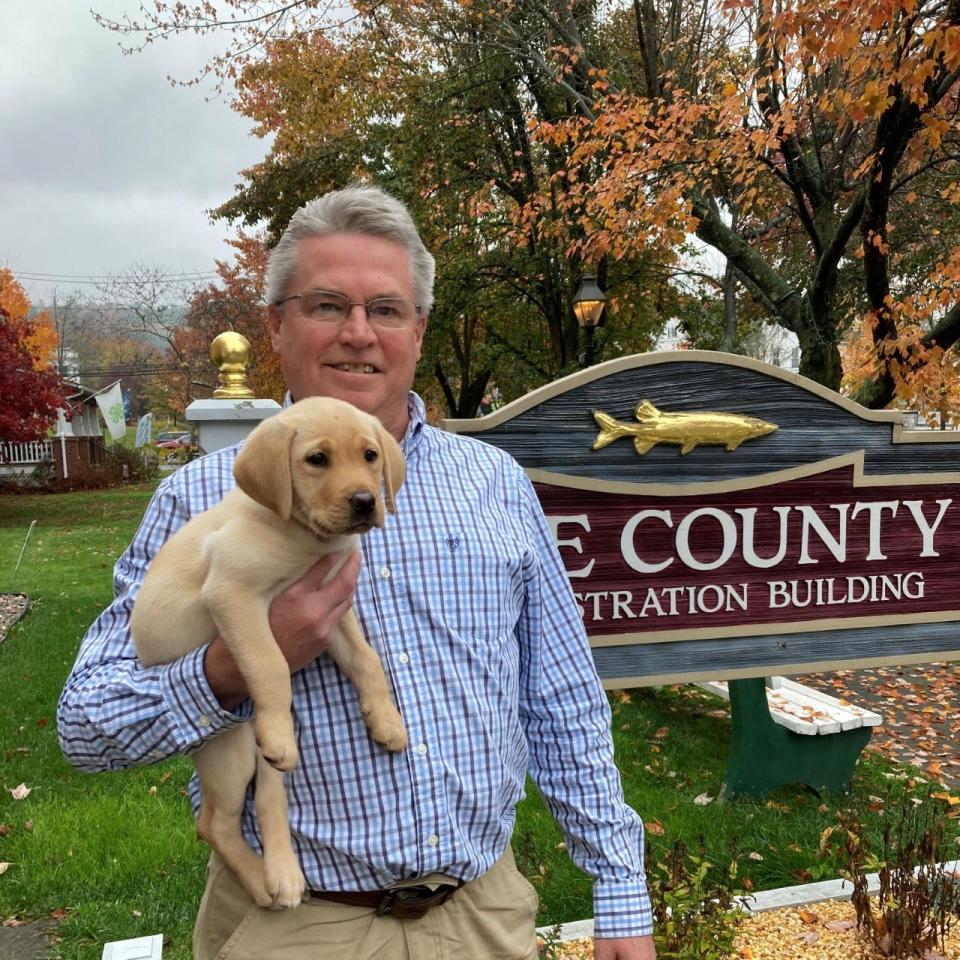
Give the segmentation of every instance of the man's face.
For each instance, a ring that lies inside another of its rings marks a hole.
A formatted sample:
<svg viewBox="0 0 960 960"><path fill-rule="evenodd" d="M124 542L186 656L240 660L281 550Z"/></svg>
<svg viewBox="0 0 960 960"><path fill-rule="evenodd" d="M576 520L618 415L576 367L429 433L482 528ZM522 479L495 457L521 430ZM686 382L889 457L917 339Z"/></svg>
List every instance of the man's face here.
<svg viewBox="0 0 960 960"><path fill-rule="evenodd" d="M273 348L279 354L285 382L295 400L310 396L330 396L344 400L377 417L397 439L401 439L408 422L407 397L420 355L427 318L418 312L415 322L406 328L386 329L371 324L361 306L352 308L348 316L338 324L307 319L300 314L298 299L279 307L269 306L268 320ZM409 255L401 245L365 234L341 233L301 239L298 244L298 269L283 296L319 289L344 294L352 301L365 303L378 297L392 297L415 301Z"/></svg>

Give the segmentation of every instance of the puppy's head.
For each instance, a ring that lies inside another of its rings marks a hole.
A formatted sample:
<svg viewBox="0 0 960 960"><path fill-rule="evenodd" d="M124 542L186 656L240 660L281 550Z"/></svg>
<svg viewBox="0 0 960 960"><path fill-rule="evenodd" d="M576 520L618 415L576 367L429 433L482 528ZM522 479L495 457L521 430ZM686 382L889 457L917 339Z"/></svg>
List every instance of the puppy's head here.
<svg viewBox="0 0 960 960"><path fill-rule="evenodd" d="M294 518L320 536L360 533L383 524L385 511L394 512L394 497L405 476L405 463L398 444L378 420L347 403L329 398L306 398L264 422L252 432L235 462L234 475L241 490L285 521Z"/></svg>

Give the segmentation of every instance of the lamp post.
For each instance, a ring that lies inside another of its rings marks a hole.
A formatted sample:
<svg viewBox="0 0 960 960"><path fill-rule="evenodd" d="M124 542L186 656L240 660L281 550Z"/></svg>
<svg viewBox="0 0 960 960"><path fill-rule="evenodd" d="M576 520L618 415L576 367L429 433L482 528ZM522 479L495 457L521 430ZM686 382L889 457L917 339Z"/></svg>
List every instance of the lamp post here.
<svg viewBox="0 0 960 960"><path fill-rule="evenodd" d="M600 322L604 309L606 298L603 292L596 283L596 276L592 274L584 274L580 286L574 297L572 306L578 322L585 332L585 350L578 358L580 366L584 368L592 365L594 360L593 339L595 328Z"/></svg>

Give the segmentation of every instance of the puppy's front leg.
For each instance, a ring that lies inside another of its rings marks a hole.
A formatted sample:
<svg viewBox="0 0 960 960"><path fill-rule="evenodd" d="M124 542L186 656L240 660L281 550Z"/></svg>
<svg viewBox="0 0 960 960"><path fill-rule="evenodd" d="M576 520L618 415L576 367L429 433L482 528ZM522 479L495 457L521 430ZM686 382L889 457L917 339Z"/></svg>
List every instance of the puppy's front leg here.
<svg viewBox="0 0 960 960"><path fill-rule="evenodd" d="M401 716L392 699L383 666L379 658L363 637L354 613L350 610L341 620L333 635L328 652L344 674L353 684L358 692L362 714L373 739L393 751L399 751L407 746L408 736Z"/></svg>
<svg viewBox="0 0 960 960"><path fill-rule="evenodd" d="M288 771L296 766L297 750L291 712L292 700L289 666L270 629L266 600L233 584L210 578L203 588L203 599L246 684L255 708L254 726L258 743L265 759L279 770Z"/></svg>

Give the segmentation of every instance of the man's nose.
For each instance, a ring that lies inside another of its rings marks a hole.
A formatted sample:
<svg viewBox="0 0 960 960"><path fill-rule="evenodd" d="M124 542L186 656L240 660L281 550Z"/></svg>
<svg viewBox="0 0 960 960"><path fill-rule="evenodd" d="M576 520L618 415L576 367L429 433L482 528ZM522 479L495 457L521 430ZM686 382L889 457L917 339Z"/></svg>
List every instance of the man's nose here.
<svg viewBox="0 0 960 960"><path fill-rule="evenodd" d="M355 302L349 305L346 315L339 325L340 338L352 343L363 342L372 342L376 340L376 331L371 323L364 303Z"/></svg>

